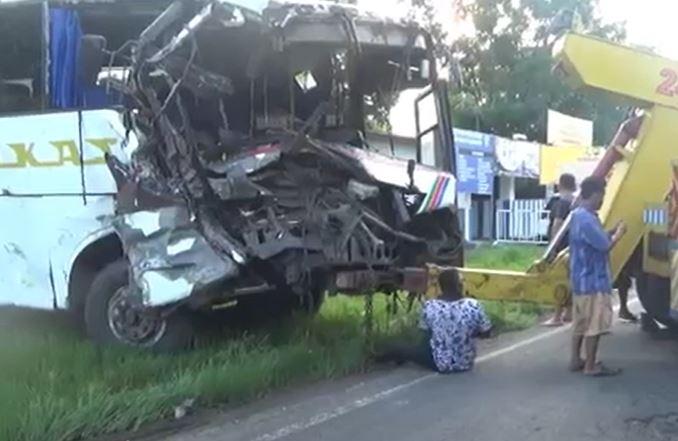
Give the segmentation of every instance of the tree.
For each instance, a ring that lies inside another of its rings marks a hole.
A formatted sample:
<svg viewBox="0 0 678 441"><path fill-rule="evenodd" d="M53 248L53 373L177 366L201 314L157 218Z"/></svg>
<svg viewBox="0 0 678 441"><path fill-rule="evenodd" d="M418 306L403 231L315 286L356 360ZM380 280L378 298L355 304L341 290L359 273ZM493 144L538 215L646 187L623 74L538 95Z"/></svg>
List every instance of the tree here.
<svg viewBox="0 0 678 441"><path fill-rule="evenodd" d="M605 144L625 115L625 110L601 96L584 95L569 88L551 73L553 62L551 53L556 34L569 26L573 20L582 24L584 32L616 41L625 39L624 27L619 24L603 24L595 15L597 0L453 0L459 14L474 24L474 33L459 39L447 46L447 53L442 57L459 72L460 81L451 96L456 126L507 136L520 133L533 140L546 141L546 109L552 109L575 116L594 120L594 139L597 144ZM428 0L412 0L414 10L425 10L431 6ZM434 23L427 23L435 38L444 37Z"/></svg>

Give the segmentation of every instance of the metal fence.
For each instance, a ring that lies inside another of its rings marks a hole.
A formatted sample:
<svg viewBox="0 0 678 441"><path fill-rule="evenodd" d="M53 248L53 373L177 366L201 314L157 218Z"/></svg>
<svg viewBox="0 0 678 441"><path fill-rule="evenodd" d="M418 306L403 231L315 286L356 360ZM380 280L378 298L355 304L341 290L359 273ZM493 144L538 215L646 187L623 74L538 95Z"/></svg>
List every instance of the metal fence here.
<svg viewBox="0 0 678 441"><path fill-rule="evenodd" d="M496 242L509 242L543 244L548 243L548 233L549 211L544 209L546 204L546 200L539 199L535 200L521 200L499 201L496 212L495 235Z"/></svg>

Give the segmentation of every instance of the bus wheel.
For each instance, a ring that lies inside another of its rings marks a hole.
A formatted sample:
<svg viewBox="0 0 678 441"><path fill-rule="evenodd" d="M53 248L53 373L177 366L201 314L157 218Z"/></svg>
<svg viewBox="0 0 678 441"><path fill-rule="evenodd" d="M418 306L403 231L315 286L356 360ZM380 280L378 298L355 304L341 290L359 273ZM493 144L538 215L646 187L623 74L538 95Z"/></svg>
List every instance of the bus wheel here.
<svg viewBox="0 0 678 441"><path fill-rule="evenodd" d="M148 349L160 352L171 352L189 347L192 341L192 326L186 314L180 311L164 317L157 311L140 307L141 301L133 296L128 288L128 263L124 260L119 260L103 268L96 276L87 295L84 316L87 334L95 343L103 345L120 345Z"/></svg>
<svg viewBox="0 0 678 441"><path fill-rule="evenodd" d="M670 280L667 278L648 273L643 272L636 278L638 296L641 303L647 314L647 317L673 330L678 330L678 323L670 315Z"/></svg>

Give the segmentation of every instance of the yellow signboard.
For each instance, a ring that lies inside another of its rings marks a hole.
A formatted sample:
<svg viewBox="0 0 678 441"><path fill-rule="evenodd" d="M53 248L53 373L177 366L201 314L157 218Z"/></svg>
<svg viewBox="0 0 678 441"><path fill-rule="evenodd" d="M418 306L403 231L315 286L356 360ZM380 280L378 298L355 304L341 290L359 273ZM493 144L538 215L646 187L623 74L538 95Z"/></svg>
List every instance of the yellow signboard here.
<svg viewBox="0 0 678 441"><path fill-rule="evenodd" d="M593 121L574 117L548 109L547 142L552 145L563 146L587 146L593 144Z"/></svg>
<svg viewBox="0 0 678 441"><path fill-rule="evenodd" d="M585 157L588 150L584 147L558 147L542 145L540 155L540 185L548 185L557 183L560 175L563 171L565 165L569 163L574 163L579 159Z"/></svg>

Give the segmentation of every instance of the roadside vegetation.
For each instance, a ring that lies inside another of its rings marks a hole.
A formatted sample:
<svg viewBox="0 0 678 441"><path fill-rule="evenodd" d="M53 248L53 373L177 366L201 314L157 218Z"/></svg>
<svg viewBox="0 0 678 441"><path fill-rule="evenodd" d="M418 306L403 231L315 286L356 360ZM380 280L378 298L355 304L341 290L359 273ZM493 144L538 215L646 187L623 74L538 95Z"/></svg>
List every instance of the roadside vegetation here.
<svg viewBox="0 0 678 441"><path fill-rule="evenodd" d="M544 248L539 246L527 245L500 245L496 246L486 245L482 245L466 253L466 266L473 268L484 268L517 271L524 271L538 259L544 253Z"/></svg>
<svg viewBox="0 0 678 441"><path fill-rule="evenodd" d="M231 405L257 398L272 390L297 383L337 377L370 369L369 351L365 348L364 327L364 299L338 296L328 299L316 318L297 317L293 320L247 331L223 330L202 342L196 350L178 355L151 355L130 350L110 349L100 350L83 340L64 317L42 312L8 309L0 312L0 441L66 441L92 438L102 434L137 428L144 424L173 416L176 405L195 399L198 406ZM407 338L416 331L417 310L406 312L402 304L397 314L390 314L386 296L375 296L373 343L377 345L384 340ZM539 249L530 247L482 248L469 252L469 266L503 269L525 269L539 253ZM534 306L488 302L487 309L499 332L524 328L535 323L540 310Z"/></svg>

